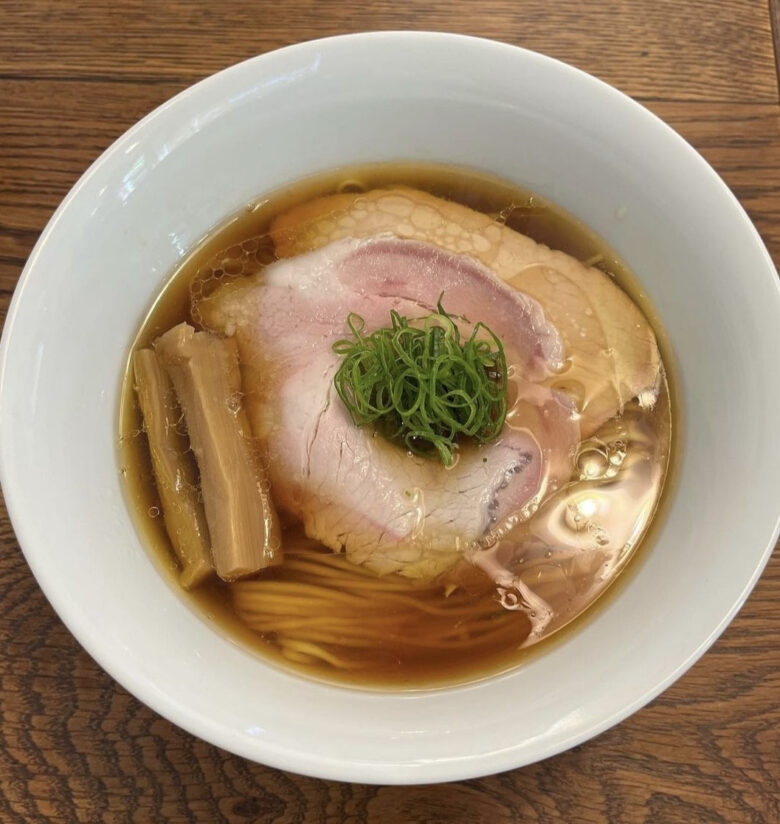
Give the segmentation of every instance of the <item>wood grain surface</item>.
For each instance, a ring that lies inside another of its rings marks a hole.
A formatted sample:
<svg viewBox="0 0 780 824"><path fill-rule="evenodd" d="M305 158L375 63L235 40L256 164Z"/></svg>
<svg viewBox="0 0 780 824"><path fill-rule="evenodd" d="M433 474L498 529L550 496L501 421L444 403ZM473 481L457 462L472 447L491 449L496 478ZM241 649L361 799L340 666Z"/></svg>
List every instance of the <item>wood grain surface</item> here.
<svg viewBox="0 0 780 824"><path fill-rule="evenodd" d="M163 720L114 683L82 650L45 601L22 556L3 507L0 524L0 822L334 822L383 824L457 822L769 822L780 822L780 561L777 552L739 616L704 658L652 704L598 738L548 761L493 777L454 784L405 788L361 786L309 779L250 763L198 740ZM96 156L138 118L192 82L241 59L303 39L351 31L386 29L439 29L492 37L548 53L600 76L641 101L682 133L724 177L754 220L776 262L780 259L780 114L772 24L778 9L759 0L612 0L468 0L350 3L346 0L226 2L4 0L0 5L0 310L4 319L14 285L34 242L60 200Z"/></svg>

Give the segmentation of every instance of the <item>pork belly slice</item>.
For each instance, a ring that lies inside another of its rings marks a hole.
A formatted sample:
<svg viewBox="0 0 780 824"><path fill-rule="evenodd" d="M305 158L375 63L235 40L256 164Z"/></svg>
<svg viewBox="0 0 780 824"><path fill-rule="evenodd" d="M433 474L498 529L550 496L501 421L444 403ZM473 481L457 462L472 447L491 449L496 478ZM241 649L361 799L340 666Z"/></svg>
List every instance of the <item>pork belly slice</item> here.
<svg viewBox="0 0 780 824"><path fill-rule="evenodd" d="M343 237L363 238L387 235L429 243L448 251L472 257L541 305L550 323L559 331L566 348L567 368L564 374L551 376L549 386L562 388L576 398L583 437L591 436L602 424L621 412L625 403L638 396L645 403L655 402L662 363L655 335L646 317L607 274L562 252L550 248L496 221L493 217L412 188L398 187L355 194L338 194L315 199L283 213L272 223L271 232L279 257L292 257L323 247Z"/></svg>
<svg viewBox="0 0 780 824"><path fill-rule="evenodd" d="M415 577L431 577L451 565L467 547L486 541L528 514L551 486L567 480L580 429L568 398L540 384L561 366L564 352L561 339L536 302L500 282L488 269L467 257L450 254L428 244L394 239L343 240L312 253L271 265L261 274L223 287L197 307L206 326L237 340L244 377L245 402L253 432L264 444L275 499L280 508L302 521L309 536L382 573L396 571ZM524 380L517 382L511 421L498 440L485 446L464 446L454 467L446 470L438 461L412 456L367 428L354 427L332 384L339 360L332 350L333 342L348 334L346 315L355 311L365 319L367 331L388 325L391 308L408 317L422 317L434 309L442 292L445 310L465 317L457 321L467 335L475 322L484 321L502 339L510 365ZM534 432L522 423L533 420Z"/></svg>
<svg viewBox="0 0 780 824"><path fill-rule="evenodd" d="M281 541L278 519L269 494L268 483L255 446L243 407L237 351L235 341L222 339L205 332L197 332L186 323L181 323L157 339L154 344L157 356L170 376L185 417L190 443L199 467L202 494L211 542L214 566L220 578L230 581L249 575L281 561Z"/></svg>

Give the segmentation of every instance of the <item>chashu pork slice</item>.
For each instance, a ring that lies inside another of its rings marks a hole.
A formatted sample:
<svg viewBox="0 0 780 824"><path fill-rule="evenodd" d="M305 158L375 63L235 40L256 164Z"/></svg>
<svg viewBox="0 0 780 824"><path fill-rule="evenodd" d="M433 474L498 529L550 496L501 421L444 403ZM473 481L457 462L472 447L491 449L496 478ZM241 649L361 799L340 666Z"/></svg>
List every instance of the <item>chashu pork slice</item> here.
<svg viewBox="0 0 780 824"><path fill-rule="evenodd" d="M320 248L344 237L361 238L388 235L430 243L448 251L470 256L492 270L497 276L540 303L548 319L559 331L566 347L567 367L563 374L551 376L549 385L563 388L577 399L583 437L589 437L604 423L622 411L625 404L637 396L649 404L655 400L661 370L661 360L654 332L646 317L608 275L560 251L554 250L498 222L495 218L462 205L406 186L355 193L330 195L309 201L280 215L272 224L271 232L279 258L292 257Z"/></svg>
<svg viewBox="0 0 780 824"><path fill-rule="evenodd" d="M272 264L257 276L225 285L197 307L206 327L235 338L239 347L246 406L254 434L264 444L274 496L279 508L302 520L307 534L336 551L345 550L350 559L382 573L401 572L412 577L433 577L456 561L464 549L503 531L530 513L549 489L569 479L580 426L569 398L542 385L562 365L564 354L561 338L536 302L505 285L487 268L469 258L445 252L429 244L395 239L343 239L312 253ZM364 317L367 332L388 325L391 308L412 319L433 312L441 293L448 313L463 316L458 322L467 335L475 322L484 321L502 339L513 374L513 406L501 438L486 446L464 446L453 468L445 469L438 461L413 456L368 428L355 428L332 383L340 359L332 351L333 342L348 335L346 316L353 311Z"/></svg>

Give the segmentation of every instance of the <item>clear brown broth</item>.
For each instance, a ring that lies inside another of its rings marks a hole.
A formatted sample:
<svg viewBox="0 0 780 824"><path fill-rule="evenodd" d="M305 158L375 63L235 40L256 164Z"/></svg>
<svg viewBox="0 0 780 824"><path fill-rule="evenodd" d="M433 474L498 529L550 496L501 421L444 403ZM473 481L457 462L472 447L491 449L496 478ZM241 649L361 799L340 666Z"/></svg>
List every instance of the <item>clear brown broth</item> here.
<svg viewBox="0 0 780 824"><path fill-rule="evenodd" d="M302 181L258 199L210 233L177 268L142 323L131 350L149 345L157 336L181 321L198 322L192 317L191 284L198 279L207 284L255 272L273 259L272 246L263 242L272 218L293 206L324 194L399 185L411 186L499 217L511 228L602 269L639 305L652 323L664 354L665 338L632 273L598 236L564 211L523 188L474 171L430 165L404 164L376 164L338 170ZM496 619L517 629L501 635L500 643L475 648L435 650L406 649L397 639L361 669L342 670L321 664L304 665L287 660L271 634L257 634L236 617L229 584L215 580L187 594L176 583L178 568L163 524L139 411L128 370L123 385L120 416L120 461L130 505L144 543L167 578L208 622L231 639L271 660L311 676L362 687L416 688L466 682L512 668L551 643L548 638L533 647L522 647L530 628L524 612L508 612L499 604L494 587L479 586L471 597L496 610ZM666 381L652 415L654 427L670 437L672 406ZM581 614L550 637L566 636L581 619ZM642 539L632 548L632 560L646 541L652 517L644 527ZM283 567L263 574L294 580ZM260 238L247 253L241 243ZM613 580L626 575L621 570L608 585L614 591ZM409 593L414 597L415 584L409 582ZM664 459L669 462L672 449L666 449ZM592 613L592 605L582 613Z"/></svg>

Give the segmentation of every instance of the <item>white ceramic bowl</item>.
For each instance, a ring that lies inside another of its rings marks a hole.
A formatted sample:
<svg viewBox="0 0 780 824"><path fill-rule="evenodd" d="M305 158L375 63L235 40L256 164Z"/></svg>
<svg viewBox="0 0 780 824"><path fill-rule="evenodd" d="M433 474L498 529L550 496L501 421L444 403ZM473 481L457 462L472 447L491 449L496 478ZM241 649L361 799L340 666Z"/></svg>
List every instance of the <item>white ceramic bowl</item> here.
<svg viewBox="0 0 780 824"><path fill-rule="evenodd" d="M606 85L557 61L498 43L443 34L377 33L305 43L245 62L200 83L159 108L116 142L85 174L53 217L28 261L3 332L0 407L2 484L17 535L40 585L73 634L110 674L155 710L196 735L250 759L314 776L380 783L412 783L457 779L506 770L552 755L593 736L639 708L683 673L724 629L755 583L777 537L780 449L776 414L780 401L776 362L780 347L780 295L774 267L746 215L718 177L686 143L647 111ZM354 691L307 681L264 663L210 628L158 574L136 535L121 492L115 443L121 370L132 335L173 266L210 228L257 195L315 171L355 162L395 159L429 160L477 167L528 186L571 211L607 239L636 272L667 326L679 369L686 433L676 492L654 546L615 598L568 638L509 674L466 687L402 694Z"/></svg>

